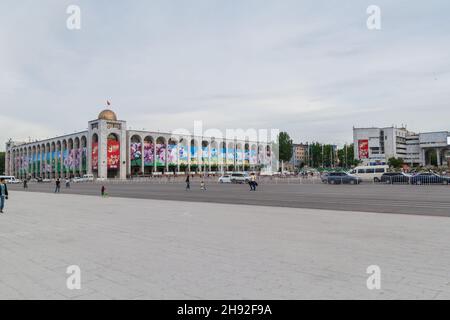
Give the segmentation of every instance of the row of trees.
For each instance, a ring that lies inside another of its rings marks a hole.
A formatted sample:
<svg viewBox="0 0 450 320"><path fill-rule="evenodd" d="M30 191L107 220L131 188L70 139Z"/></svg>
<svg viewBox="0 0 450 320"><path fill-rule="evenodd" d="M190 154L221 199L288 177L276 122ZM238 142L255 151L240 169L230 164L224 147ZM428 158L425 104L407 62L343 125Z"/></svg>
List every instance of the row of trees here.
<svg viewBox="0 0 450 320"><path fill-rule="evenodd" d="M329 144L322 144L318 142L314 142L307 145L305 160L302 166L306 165L310 167L343 167L348 168L359 164L359 161L354 158L354 144L345 144L343 147L339 148L335 145ZM278 140L279 156L280 161L288 162L292 159L293 153L293 142L288 133L284 132L280 132Z"/></svg>
<svg viewBox="0 0 450 320"><path fill-rule="evenodd" d="M344 146L340 147L330 144L325 144L314 142L309 144L307 148L307 152L305 164L311 167L323 167L327 168L334 167L341 167L348 168L359 164L359 160L356 160L354 156L354 144L345 144Z"/></svg>

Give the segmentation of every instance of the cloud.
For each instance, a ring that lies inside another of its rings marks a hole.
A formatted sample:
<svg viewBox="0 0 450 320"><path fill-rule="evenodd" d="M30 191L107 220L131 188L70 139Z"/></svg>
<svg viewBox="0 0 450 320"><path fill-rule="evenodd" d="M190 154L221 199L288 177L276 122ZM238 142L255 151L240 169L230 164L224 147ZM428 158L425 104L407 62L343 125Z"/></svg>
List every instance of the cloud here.
<svg viewBox="0 0 450 320"><path fill-rule="evenodd" d="M44 139L52 137L56 135L56 131L49 129L47 125L41 125L21 120L22 119L8 117L0 114L0 121L2 129L2 138L5 142L11 138L15 138L12 140L19 142L28 142L32 137L29 133L33 133L33 137L38 137Z"/></svg>
<svg viewBox="0 0 450 320"><path fill-rule="evenodd" d="M449 102L450 64L448 57L450 50L450 22L447 17L448 1L378 1L382 16L382 31L369 31L366 27L366 7L372 3L356 0L338 3L289 0L279 1L151 1L137 0L132 3L104 1L22 1L4 0L0 6L0 11L9 13L0 20L0 71L0 114L9 121L15 121L16 131L10 131L13 138L39 138L48 134L62 134L69 130L83 130L105 105L106 98L111 100L116 113L132 127L168 131L181 127L193 127L193 120L204 120L205 126L223 129L252 127L285 129L297 141L330 141L338 144L352 140L352 125L386 125L406 123L415 131L449 129L446 119L450 116ZM79 31L66 30L66 9L69 4L78 4L81 8L83 28ZM1 136L0 144L2 150L7 137ZM422 121L432 117L433 121Z"/></svg>

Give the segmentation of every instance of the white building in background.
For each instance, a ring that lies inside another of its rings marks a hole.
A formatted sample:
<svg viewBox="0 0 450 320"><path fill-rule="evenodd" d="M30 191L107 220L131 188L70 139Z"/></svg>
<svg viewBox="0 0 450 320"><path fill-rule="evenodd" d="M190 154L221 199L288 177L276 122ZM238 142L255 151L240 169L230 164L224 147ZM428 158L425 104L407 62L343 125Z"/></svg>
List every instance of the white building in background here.
<svg viewBox="0 0 450 320"><path fill-rule="evenodd" d="M88 122L88 127L86 131L34 142L18 142L11 139L6 143L5 166L5 174L23 178L29 177L58 178L81 176L85 174L92 174L96 177L103 179L112 178L123 179L135 175L148 175L156 173L180 173L196 171L205 172L213 172L253 170L270 171L279 164L275 158L270 139L259 141L250 140L247 136L243 138L228 138L166 133L149 131L127 130L126 121L118 120L116 115L113 111L106 109L101 112L97 119Z"/></svg>
<svg viewBox="0 0 450 320"><path fill-rule="evenodd" d="M377 128L373 127L369 128L353 128L353 137L355 158L362 161L365 164L386 164L389 158L394 157L403 159L405 163L413 166L418 165L424 166L429 165L450 165L450 134L448 131L417 133L412 132L403 127L398 128L393 126L391 127Z"/></svg>

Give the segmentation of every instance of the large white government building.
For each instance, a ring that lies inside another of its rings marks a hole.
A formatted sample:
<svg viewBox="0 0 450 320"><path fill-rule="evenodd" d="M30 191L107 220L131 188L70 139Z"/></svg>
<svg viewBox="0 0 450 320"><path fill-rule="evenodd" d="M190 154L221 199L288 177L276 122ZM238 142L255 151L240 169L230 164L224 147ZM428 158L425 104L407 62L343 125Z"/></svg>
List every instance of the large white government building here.
<svg viewBox="0 0 450 320"><path fill-rule="evenodd" d="M5 168L5 174L15 176L19 178L59 178L81 176L85 174L92 174L97 178L105 179L110 178L125 179L134 175L168 174L197 171L204 172L215 172L253 170L263 170L270 169L274 163L272 146L270 142L261 142L244 139L232 139L185 135L147 131L127 130L126 121L118 120L116 115L113 111L106 109L101 112L97 119L88 122L88 129L85 131L44 140L31 142L18 142L11 139L6 143Z"/></svg>
<svg viewBox="0 0 450 320"><path fill-rule="evenodd" d="M446 131L415 133L406 129L405 127L396 127L392 126L388 127L353 128L354 152L356 159L360 160L365 164L387 163L388 159L392 157L398 158L402 158L406 164L413 166L426 166L430 165L441 166L450 166L450 133Z"/></svg>

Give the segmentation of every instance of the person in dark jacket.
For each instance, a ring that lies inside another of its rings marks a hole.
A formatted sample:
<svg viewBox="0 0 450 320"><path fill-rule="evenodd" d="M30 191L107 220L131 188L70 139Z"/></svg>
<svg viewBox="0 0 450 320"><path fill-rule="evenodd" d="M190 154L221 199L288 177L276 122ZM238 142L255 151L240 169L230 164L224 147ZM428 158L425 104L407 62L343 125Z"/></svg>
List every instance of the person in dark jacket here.
<svg viewBox="0 0 450 320"><path fill-rule="evenodd" d="M56 181L55 193L59 193L60 191L60 182L61 184L59 177Z"/></svg>
<svg viewBox="0 0 450 320"><path fill-rule="evenodd" d="M8 191L7 186L4 179L0 179L0 213L3 213L3 211L5 204L5 199L8 199Z"/></svg>
<svg viewBox="0 0 450 320"><path fill-rule="evenodd" d="M190 190L190 177L191 176L187 175L186 182L186 190Z"/></svg>

